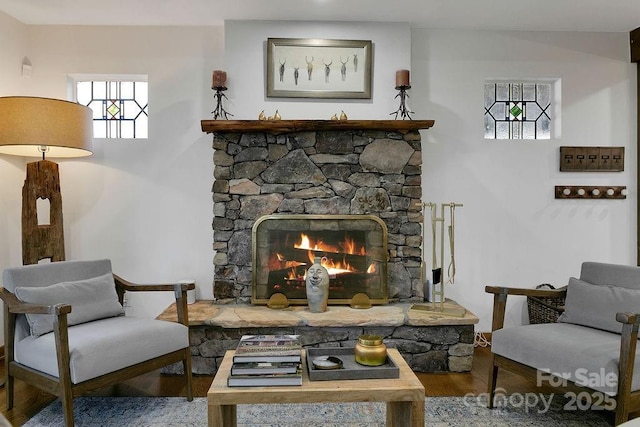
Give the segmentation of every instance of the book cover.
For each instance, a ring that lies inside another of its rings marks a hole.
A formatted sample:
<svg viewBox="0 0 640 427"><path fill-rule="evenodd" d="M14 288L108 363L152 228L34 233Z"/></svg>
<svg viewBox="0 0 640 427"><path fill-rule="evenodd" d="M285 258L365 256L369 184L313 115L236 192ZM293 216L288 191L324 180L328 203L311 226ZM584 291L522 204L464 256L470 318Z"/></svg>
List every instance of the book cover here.
<svg viewBox="0 0 640 427"><path fill-rule="evenodd" d="M302 385L302 374L273 374L271 375L262 375L258 376L254 375L229 375L227 383L229 387L252 386L254 387L259 386L298 386Z"/></svg>
<svg viewBox="0 0 640 427"><path fill-rule="evenodd" d="M301 364L297 362L251 362L249 363L236 363L232 365L231 372L232 375L256 375L281 374L294 374L299 373Z"/></svg>
<svg viewBox="0 0 640 427"><path fill-rule="evenodd" d="M233 363L241 363L264 362L292 362L301 363L302 358L300 349L297 354L287 355L269 355L261 354L253 355L249 354L240 356L234 356Z"/></svg>
<svg viewBox="0 0 640 427"><path fill-rule="evenodd" d="M300 340L298 335L244 335L241 338L236 350L236 354L249 353L256 353L280 351L298 350L302 348Z"/></svg>
<svg viewBox="0 0 640 427"><path fill-rule="evenodd" d="M234 362L297 362L301 360L301 354L302 346L298 335L245 335L241 339L235 351Z"/></svg>

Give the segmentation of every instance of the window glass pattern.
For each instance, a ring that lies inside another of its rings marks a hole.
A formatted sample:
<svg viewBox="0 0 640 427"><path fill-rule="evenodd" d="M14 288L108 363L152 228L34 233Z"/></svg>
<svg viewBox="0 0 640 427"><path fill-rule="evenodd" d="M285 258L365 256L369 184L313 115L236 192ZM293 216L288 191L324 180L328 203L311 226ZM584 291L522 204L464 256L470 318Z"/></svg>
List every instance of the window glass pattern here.
<svg viewBox="0 0 640 427"><path fill-rule="evenodd" d="M497 83L485 83L484 90L484 139L550 139L552 118L551 113L552 83L499 82Z"/></svg>
<svg viewBox="0 0 640 427"><path fill-rule="evenodd" d="M141 139L148 138L148 83L144 81L76 81L76 94L77 102L90 107L93 111L94 138L124 138Z"/></svg>

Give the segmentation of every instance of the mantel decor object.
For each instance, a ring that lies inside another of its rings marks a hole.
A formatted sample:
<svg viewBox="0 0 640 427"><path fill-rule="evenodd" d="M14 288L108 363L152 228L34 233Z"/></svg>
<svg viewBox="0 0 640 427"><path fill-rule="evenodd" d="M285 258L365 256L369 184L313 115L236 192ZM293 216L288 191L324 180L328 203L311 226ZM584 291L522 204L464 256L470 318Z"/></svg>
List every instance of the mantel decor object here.
<svg viewBox="0 0 640 427"><path fill-rule="evenodd" d="M22 242L23 264L35 264L44 259L49 259L53 262L65 260L61 193L57 164L45 159L45 157L72 158L90 156L93 137L93 113L90 108L74 102L48 98L15 96L17 97L0 97L0 154L5 154L30 157L42 157L40 161L27 163L27 172L22 194ZM48 221L38 221L37 199L49 200L49 218L40 218Z"/></svg>
<svg viewBox="0 0 640 427"><path fill-rule="evenodd" d="M229 113L224 109L222 102L223 98L228 99L224 93L227 89L226 84L226 72L221 70L214 70L212 77L212 88L215 92L216 106L215 110L211 113L214 115L214 120L221 118L226 120L230 116L234 115Z"/></svg>
<svg viewBox="0 0 640 427"><path fill-rule="evenodd" d="M307 271L306 278L306 291L309 310L313 313L318 313L325 312L327 309L329 293L329 275L327 270L321 263L323 257L315 257L314 262Z"/></svg>
<svg viewBox="0 0 640 427"><path fill-rule="evenodd" d="M395 119L397 120L399 115L402 120L407 119L412 120L410 115L415 113L409 110L406 104L406 100L408 97L407 90L411 88L409 74L410 76L409 70L398 70L396 73L396 84L395 89L399 91L395 98L400 98L400 104L398 109L389 115L395 115Z"/></svg>

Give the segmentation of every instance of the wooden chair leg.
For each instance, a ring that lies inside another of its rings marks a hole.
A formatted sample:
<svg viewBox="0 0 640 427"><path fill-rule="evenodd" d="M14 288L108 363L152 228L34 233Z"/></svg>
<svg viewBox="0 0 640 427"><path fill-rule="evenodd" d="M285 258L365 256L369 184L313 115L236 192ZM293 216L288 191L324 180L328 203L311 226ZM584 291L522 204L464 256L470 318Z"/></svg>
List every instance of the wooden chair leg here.
<svg viewBox="0 0 640 427"><path fill-rule="evenodd" d="M67 314L63 314L54 318L54 330L56 345L56 352L58 364L59 395L62 405L64 418L66 427L74 427L73 400L73 386L71 378L69 345L68 334Z"/></svg>
<svg viewBox="0 0 640 427"><path fill-rule="evenodd" d="M14 377L10 375L7 372L6 377L5 386L6 400L7 410L12 409L14 404Z"/></svg>
<svg viewBox="0 0 640 427"><path fill-rule="evenodd" d="M62 390L60 398L62 405L65 424L65 427L74 427L73 401L73 397L70 390L66 391Z"/></svg>
<svg viewBox="0 0 640 427"><path fill-rule="evenodd" d="M188 401L193 401L192 373L192 361L191 357L190 348L185 349L185 357L183 360L183 367L186 379L187 385L186 384L187 390L187 397Z"/></svg>
<svg viewBox="0 0 640 427"><path fill-rule="evenodd" d="M619 425L628 421L629 415L629 406L627 400L624 396L618 395L616 397L615 420L614 425Z"/></svg>
<svg viewBox="0 0 640 427"><path fill-rule="evenodd" d="M614 425L618 426L619 425L628 421L628 414L624 408L618 407L615 412L615 421Z"/></svg>
<svg viewBox="0 0 640 427"><path fill-rule="evenodd" d="M74 427L73 399L73 386L70 377L70 372L68 364L66 369L60 369L59 382L60 392L59 397L61 401L65 423L65 427Z"/></svg>
<svg viewBox="0 0 640 427"><path fill-rule="evenodd" d="M498 372L498 367L495 363L495 357L492 353L490 360L491 362L491 366L488 381L488 388L487 407L491 409L494 405L494 398Z"/></svg>

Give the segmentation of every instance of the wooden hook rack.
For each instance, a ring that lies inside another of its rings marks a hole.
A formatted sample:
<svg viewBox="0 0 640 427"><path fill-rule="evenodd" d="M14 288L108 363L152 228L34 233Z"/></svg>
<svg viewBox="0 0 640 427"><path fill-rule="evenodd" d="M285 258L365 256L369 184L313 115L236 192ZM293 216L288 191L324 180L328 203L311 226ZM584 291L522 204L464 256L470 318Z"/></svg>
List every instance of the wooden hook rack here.
<svg viewBox="0 0 640 427"><path fill-rule="evenodd" d="M626 186L561 186L555 186L555 198L558 199L626 199L627 191Z"/></svg>

